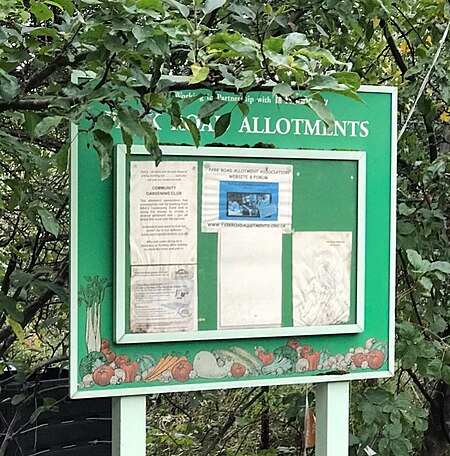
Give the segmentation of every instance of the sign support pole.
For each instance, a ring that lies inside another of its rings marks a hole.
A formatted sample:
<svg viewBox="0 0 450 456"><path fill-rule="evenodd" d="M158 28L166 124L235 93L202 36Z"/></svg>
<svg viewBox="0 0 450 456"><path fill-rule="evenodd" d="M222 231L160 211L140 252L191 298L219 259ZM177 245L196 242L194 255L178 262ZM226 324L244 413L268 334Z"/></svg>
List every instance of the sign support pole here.
<svg viewBox="0 0 450 456"><path fill-rule="evenodd" d="M128 455L139 456L145 456L146 452L146 396L132 396L124 397L112 398L112 456L124 456Z"/></svg>
<svg viewBox="0 0 450 456"><path fill-rule="evenodd" d="M342 382L316 384L316 456L348 456L349 416L349 400L350 382L344 381Z"/></svg>

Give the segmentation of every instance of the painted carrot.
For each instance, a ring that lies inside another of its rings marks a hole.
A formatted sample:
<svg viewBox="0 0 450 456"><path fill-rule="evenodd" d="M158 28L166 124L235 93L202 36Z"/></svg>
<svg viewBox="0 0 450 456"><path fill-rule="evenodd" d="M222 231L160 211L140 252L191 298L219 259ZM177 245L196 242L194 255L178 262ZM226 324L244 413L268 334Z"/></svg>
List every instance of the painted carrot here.
<svg viewBox="0 0 450 456"><path fill-rule="evenodd" d="M145 381L148 382L155 380L166 370L171 370L174 366L183 361L187 361L186 356L179 357L168 355L168 356L159 360L155 367Z"/></svg>

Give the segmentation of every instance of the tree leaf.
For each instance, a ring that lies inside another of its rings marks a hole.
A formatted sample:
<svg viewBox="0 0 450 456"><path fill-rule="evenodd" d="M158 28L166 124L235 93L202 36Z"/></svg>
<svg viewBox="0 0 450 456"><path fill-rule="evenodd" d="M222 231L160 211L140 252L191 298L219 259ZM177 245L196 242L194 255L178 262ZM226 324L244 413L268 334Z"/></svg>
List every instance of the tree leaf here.
<svg viewBox="0 0 450 456"><path fill-rule="evenodd" d="M366 396L367 400L374 404L376 404L380 405L385 402L390 398L390 396L389 392L379 387L375 388L371 388L366 391Z"/></svg>
<svg viewBox="0 0 450 456"><path fill-rule="evenodd" d="M17 95L19 91L19 85L17 80L14 76L10 75L2 69L0 67L0 97L7 101L13 100Z"/></svg>
<svg viewBox="0 0 450 456"><path fill-rule="evenodd" d="M9 315L17 322L23 322L23 313L17 309L17 302L12 298L6 295L0 291L0 311L4 311Z"/></svg>
<svg viewBox="0 0 450 456"><path fill-rule="evenodd" d="M399 438L402 434L402 426L400 422L395 422L387 425L385 431L388 435L390 439L395 439Z"/></svg>
<svg viewBox="0 0 450 456"><path fill-rule="evenodd" d="M93 145L98 155L100 163L100 173L102 181L106 179L110 176L112 168L111 159L111 153L113 145L113 139L110 133L105 132L101 130L96 129L93 133Z"/></svg>
<svg viewBox="0 0 450 456"><path fill-rule="evenodd" d="M125 131L131 137L135 136L142 137L144 133L143 129L140 122L138 111L128 106L122 106L118 109L117 114L120 125Z"/></svg>
<svg viewBox="0 0 450 456"><path fill-rule="evenodd" d="M21 403L22 401L28 397L26 394L17 394L13 396L11 400L11 405L17 405Z"/></svg>
<svg viewBox="0 0 450 456"><path fill-rule="evenodd" d="M441 261L435 261L437 262L432 262L429 267L429 270L437 270L446 274L450 274L450 264L449 262Z"/></svg>
<svg viewBox="0 0 450 456"><path fill-rule="evenodd" d="M69 298L67 293L64 287L53 282L45 281L40 281L43 285L55 293L63 302L67 303L69 302Z"/></svg>
<svg viewBox="0 0 450 456"><path fill-rule="evenodd" d="M32 0L31 0L30 5L30 12L35 16L38 21L45 21L49 20L53 21L54 17L53 13L49 7L43 3Z"/></svg>
<svg viewBox="0 0 450 456"><path fill-rule="evenodd" d="M182 4L176 0L166 0L167 3L173 6L177 9L179 10L183 17L187 18L189 15L189 8L185 5Z"/></svg>
<svg viewBox="0 0 450 456"><path fill-rule="evenodd" d="M441 377L444 382L449 385L450 385L450 366L448 365L443 365L442 368L441 373Z"/></svg>
<svg viewBox="0 0 450 456"><path fill-rule="evenodd" d="M9 317L6 318L7 324L11 326L11 328L19 341L23 341L25 337L24 331L20 323L19 323L14 319L13 319Z"/></svg>
<svg viewBox="0 0 450 456"><path fill-rule="evenodd" d="M355 90L359 89L361 85L361 79L358 74L359 73L347 71L349 72L337 72L332 74L333 78L337 80L338 83L347 85L349 87Z"/></svg>
<svg viewBox="0 0 450 456"><path fill-rule="evenodd" d="M414 213L416 210L415 208L407 206L405 203L400 203L398 207L398 211L400 215L408 216Z"/></svg>
<svg viewBox="0 0 450 456"><path fill-rule="evenodd" d="M117 52L115 53L122 51L124 48L122 40L119 37L115 35L111 35L109 34L104 38L103 43L106 49L107 49L112 52Z"/></svg>
<svg viewBox="0 0 450 456"><path fill-rule="evenodd" d="M144 131L144 144L148 152L155 157L155 160L158 164L161 159L162 153L158 143L158 139L155 128L153 126L150 122L142 121L141 124Z"/></svg>
<svg viewBox="0 0 450 456"><path fill-rule="evenodd" d="M95 123L95 128L103 131L109 133L111 132L114 126L114 122L111 116L106 113L102 113L97 119Z"/></svg>
<svg viewBox="0 0 450 456"><path fill-rule="evenodd" d="M283 42L282 49L283 49L283 53L286 54L293 49L298 46L308 46L310 42L309 41L304 34L296 32L294 32L287 35L287 36Z"/></svg>
<svg viewBox="0 0 450 456"><path fill-rule="evenodd" d="M394 440L390 440L389 442L389 446L392 453L393 454L400 456L405 455L405 456L410 454L411 448L411 444L406 438L402 437L399 438Z"/></svg>
<svg viewBox="0 0 450 456"><path fill-rule="evenodd" d="M281 83L276 85L275 85L272 91L273 96L274 95L282 95L283 97L287 97L291 96L294 92L290 84L285 83Z"/></svg>
<svg viewBox="0 0 450 456"><path fill-rule="evenodd" d="M335 119L332 113L325 104L325 102L321 96L317 97L313 98L307 98L306 101L307 105L317 114L320 119L324 121L328 128L332 127L334 125Z"/></svg>
<svg viewBox="0 0 450 456"><path fill-rule="evenodd" d="M60 227L59 228L59 223L53 213L42 206L38 206L37 211L41 219L43 225L46 231L52 234L56 237L58 236Z"/></svg>
<svg viewBox="0 0 450 456"><path fill-rule="evenodd" d="M150 10L154 10L163 13L165 12L164 7L161 1L157 0L138 0L136 4L138 8L140 8L146 11Z"/></svg>
<svg viewBox="0 0 450 456"><path fill-rule="evenodd" d="M422 270L422 265L423 261L421 256L417 251L410 249L406 250L407 256L409 262L415 270L420 271Z"/></svg>
<svg viewBox="0 0 450 456"><path fill-rule="evenodd" d="M133 142L133 140L132 136L128 134L126 130L121 126L120 128L121 130L122 138L123 142L126 146L127 150L127 153L130 155Z"/></svg>
<svg viewBox="0 0 450 456"><path fill-rule="evenodd" d="M57 169L59 173L63 173L67 171L68 167L68 162L69 146L68 142L61 147L60 151L56 154L56 159L55 157Z"/></svg>
<svg viewBox="0 0 450 456"><path fill-rule="evenodd" d="M244 102L239 101L237 104L238 107L244 116L247 116L249 112L249 106Z"/></svg>
<svg viewBox="0 0 450 456"><path fill-rule="evenodd" d="M208 101L201 106L198 113L199 117L203 123L209 124L210 119L212 115L213 115L224 106L228 103L227 102L222 100L211 100L213 101Z"/></svg>
<svg viewBox="0 0 450 456"><path fill-rule="evenodd" d="M231 118L231 111L220 116L216 123L214 128L215 132L215 138L219 137L225 133L228 128L230 124Z"/></svg>
<svg viewBox="0 0 450 456"><path fill-rule="evenodd" d="M202 65L198 63L194 63L191 67L192 74L189 79L189 84L195 84L203 81L208 77L209 73L210 70L208 66L202 66Z"/></svg>
<svg viewBox="0 0 450 456"><path fill-rule="evenodd" d="M56 128L60 123L63 117L59 116L52 116L50 117L46 117L39 122L36 126L34 130L34 137L38 138L43 136L47 134Z"/></svg>
<svg viewBox="0 0 450 456"><path fill-rule="evenodd" d="M46 4L58 7L61 11L67 11L68 15L73 15L74 11L75 11L75 7L71 0L45 0Z"/></svg>
<svg viewBox="0 0 450 456"><path fill-rule="evenodd" d="M250 87L255 81L255 72L252 70L244 70L246 71L242 71L236 78L235 81L235 85L237 89L241 89Z"/></svg>
<svg viewBox="0 0 450 456"><path fill-rule="evenodd" d="M37 27L30 31L30 35L35 36L49 36L53 38L54 39L56 39L58 35L57 34L56 30L48 27Z"/></svg>
<svg viewBox="0 0 450 456"><path fill-rule="evenodd" d="M349 90L345 84L341 84L335 79L329 75L316 75L311 81L308 88L311 90L330 90L340 92L345 92Z"/></svg>
<svg viewBox="0 0 450 456"><path fill-rule="evenodd" d="M226 0L206 0L204 4L203 4L201 8L204 14L208 14L224 5L226 2Z"/></svg>
<svg viewBox="0 0 450 456"><path fill-rule="evenodd" d="M195 122L194 122L190 119L186 117L181 118L183 119L183 120L186 124L189 130L194 141L195 146L199 148L200 140L200 133Z"/></svg>
<svg viewBox="0 0 450 456"><path fill-rule="evenodd" d="M442 367L442 363L441 359L434 359L430 360L427 366L427 375L428 375L435 378L439 378L440 376L441 371Z"/></svg>
<svg viewBox="0 0 450 456"><path fill-rule="evenodd" d="M32 111L25 111L24 114L24 125L27 132L29 133L31 138L34 138L34 132L37 125L41 122L42 118L40 115Z"/></svg>

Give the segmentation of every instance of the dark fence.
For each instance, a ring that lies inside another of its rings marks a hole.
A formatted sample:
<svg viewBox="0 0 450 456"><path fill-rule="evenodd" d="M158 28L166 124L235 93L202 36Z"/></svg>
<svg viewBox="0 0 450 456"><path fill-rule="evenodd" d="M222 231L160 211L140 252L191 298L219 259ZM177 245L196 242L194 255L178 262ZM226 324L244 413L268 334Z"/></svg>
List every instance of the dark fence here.
<svg viewBox="0 0 450 456"><path fill-rule="evenodd" d="M23 384L13 381L8 381L8 376L4 374L0 381L3 386L0 395L0 448L6 449L4 456L111 456L111 399L96 399L74 400L68 399L68 383L67 372L56 369L48 371L44 374ZM38 415L37 419L33 421L33 414ZM46 410L46 405L51 405L50 409Z"/></svg>

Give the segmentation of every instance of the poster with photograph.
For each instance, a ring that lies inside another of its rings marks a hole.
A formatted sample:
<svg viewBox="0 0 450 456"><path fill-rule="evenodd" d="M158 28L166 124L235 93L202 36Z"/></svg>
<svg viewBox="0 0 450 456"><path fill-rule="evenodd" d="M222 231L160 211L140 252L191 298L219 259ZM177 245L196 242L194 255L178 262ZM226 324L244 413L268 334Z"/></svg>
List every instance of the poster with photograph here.
<svg viewBox="0 0 450 456"><path fill-rule="evenodd" d="M293 272L292 276L293 284L293 321L295 327L330 325L348 322L350 317L351 271L352 243L352 232L294 232L293 237Z"/></svg>
<svg viewBox="0 0 450 456"><path fill-rule="evenodd" d="M211 162L205 161L203 165L202 198L202 232L218 232L222 227L271 228L280 228L285 232L290 231L292 215L292 181L293 169L292 165L287 165L252 163Z"/></svg>
<svg viewBox="0 0 450 456"><path fill-rule="evenodd" d="M135 333L160 333L193 331L197 330L196 265L160 265L158 266L133 267L130 288L130 332Z"/></svg>
<svg viewBox="0 0 450 456"><path fill-rule="evenodd" d="M157 167L153 161L133 161L130 166L130 212L129 216L130 250L130 265L175 264L195 264L197 256L197 163L193 161L163 161Z"/></svg>
<svg viewBox="0 0 450 456"><path fill-rule="evenodd" d="M253 230L226 227L219 230L218 261L218 329L272 327L281 327L282 303L282 233L280 228L273 229L265 227Z"/></svg>

